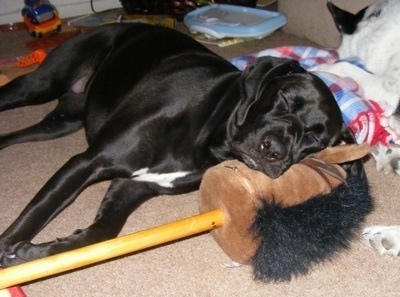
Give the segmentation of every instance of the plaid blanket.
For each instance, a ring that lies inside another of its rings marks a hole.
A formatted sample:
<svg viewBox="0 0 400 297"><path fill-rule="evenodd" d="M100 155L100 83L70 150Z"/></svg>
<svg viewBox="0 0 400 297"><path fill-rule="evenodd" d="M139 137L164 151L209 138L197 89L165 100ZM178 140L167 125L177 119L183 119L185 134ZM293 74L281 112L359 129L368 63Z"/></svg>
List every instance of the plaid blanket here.
<svg viewBox="0 0 400 297"><path fill-rule="evenodd" d="M314 71L313 73L323 80L332 92L342 112L344 121L353 132L358 143L366 143L373 145L379 143L387 146L392 143L400 143L400 135L395 134L388 125L387 107L384 102L379 103L370 99L365 98L363 93L358 84L350 78L346 77L340 77L330 73ZM230 62L240 69L244 69L248 63L254 60L258 57L265 56L285 57L297 60L303 68L310 69L324 63L332 64L338 61L338 56L337 51L303 46L285 46L276 48L264 50L259 52L231 59ZM363 68L360 61L352 59L345 61Z"/></svg>

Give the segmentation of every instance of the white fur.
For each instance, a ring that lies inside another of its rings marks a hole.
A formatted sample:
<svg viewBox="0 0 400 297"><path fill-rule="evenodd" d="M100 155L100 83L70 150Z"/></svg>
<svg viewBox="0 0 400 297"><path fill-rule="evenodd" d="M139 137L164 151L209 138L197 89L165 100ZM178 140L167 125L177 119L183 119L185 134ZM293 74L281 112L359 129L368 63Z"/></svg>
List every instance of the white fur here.
<svg viewBox="0 0 400 297"><path fill-rule="evenodd" d="M338 49L339 59L355 58L359 58L368 71L372 73L370 77L361 79L363 89L369 99L377 100L384 99L392 105L394 109L398 106L400 95L400 1L396 0L382 0L373 4L367 9L362 21L358 24L356 32L351 35L343 34L341 44ZM379 16L373 16L374 12L380 10L381 12ZM355 81L359 81L357 76ZM376 91L374 89L382 89Z"/></svg>
<svg viewBox="0 0 400 297"><path fill-rule="evenodd" d="M168 188L172 188L173 187L173 183L177 178L181 178L191 173L190 172L184 171L180 172L164 173L149 173L149 168L143 168L132 173L132 180L139 181L155 183L162 187Z"/></svg>
<svg viewBox="0 0 400 297"><path fill-rule="evenodd" d="M312 69L314 71L324 71L343 77L349 77L356 81L363 91L365 97L369 99L375 100L375 98L384 98L387 107L385 109L385 115L389 117L388 124L396 134L400 134L400 123L399 118L395 116L391 116L399 103L399 93L395 93L384 87L385 83L385 78L383 77L376 76L351 63L345 61L332 64L323 64ZM376 162L376 167L378 171L387 174L394 172L400 176L400 145L391 145L390 147L386 147L379 144L373 147L372 154Z"/></svg>
<svg viewBox="0 0 400 297"><path fill-rule="evenodd" d="M311 71L322 71L334 74L341 77L348 77L356 81L362 90L365 98L377 101L376 99L380 98L384 98L384 100L389 106L385 110L386 116L390 116L395 110L398 105L400 90L398 94L391 91L384 87L386 80L382 77L377 76L353 64L346 61L342 61L334 64L322 64L311 69ZM400 128L396 126L399 130L395 132L400 133Z"/></svg>
<svg viewBox="0 0 400 297"><path fill-rule="evenodd" d="M382 0L371 5L367 10L362 21L358 25L356 32L351 35L343 34L341 44L338 50L340 58L346 58L357 57L361 59L368 70L378 76L382 76L394 78L398 80L400 76L400 8L400 1L396 0ZM368 17L378 10L382 11L378 17Z"/></svg>
<svg viewBox="0 0 400 297"><path fill-rule="evenodd" d="M329 66L323 70L342 76L346 76L353 79L359 84L367 98L376 101L384 101L390 105L386 115L390 116L389 125L396 133L400 133L400 123L397 117L391 116L399 104L400 94L400 0L382 0L376 2L367 9L362 21L358 25L356 32L351 35L344 34L338 51L340 59L359 58L370 73L348 63L339 63ZM376 250L381 255L389 255L398 256L400 251L400 225L394 226L374 226L364 229L361 240L365 245ZM389 148L379 145L374 147L372 153L377 163L378 170L386 173L394 171L400 175L400 146L394 146ZM378 17L374 15L377 10L382 10Z"/></svg>
<svg viewBox="0 0 400 297"><path fill-rule="evenodd" d="M380 144L378 144L372 148L371 153L376 161L376 166L377 170L386 174L390 173L393 171L400 176L400 146L394 145L389 148L384 146Z"/></svg>
<svg viewBox="0 0 400 297"><path fill-rule="evenodd" d="M352 77L354 76L356 82L360 83L367 98L378 101L383 100L389 103L394 111L399 104L400 96L400 0L382 0L373 4L367 9L362 21L358 25L356 31L352 35L343 34L341 44L338 49L339 59L355 58L359 58L368 71L373 75L367 76L359 77L360 70L353 73L345 73ZM381 11L379 16L373 16L375 11ZM394 123L396 129L400 129L400 124Z"/></svg>
<svg viewBox="0 0 400 297"><path fill-rule="evenodd" d="M331 65L325 64L312 69L318 71L324 71L335 74L342 77L348 77L356 81L362 90L366 98L379 102L385 107L385 116L389 117L388 124L396 134L400 134L400 122L399 117L393 115L399 104L400 98L400 0L381 0L373 4L367 9L363 18L358 24L356 31L351 35L343 34L341 44L338 50L339 58L344 59L355 58L360 59L362 63L368 71L365 70L345 61L336 63ZM400 147L396 146L388 148L381 146L374 147L374 156L377 163L377 167L379 171L387 173L394 171L400 175L400 169L393 168L392 164L399 165ZM379 16L374 13L380 11Z"/></svg>
<svg viewBox="0 0 400 297"><path fill-rule="evenodd" d="M375 226L364 229L361 240L365 245L376 250L380 255L387 255L398 256L400 251L400 225L395 225L393 226Z"/></svg>

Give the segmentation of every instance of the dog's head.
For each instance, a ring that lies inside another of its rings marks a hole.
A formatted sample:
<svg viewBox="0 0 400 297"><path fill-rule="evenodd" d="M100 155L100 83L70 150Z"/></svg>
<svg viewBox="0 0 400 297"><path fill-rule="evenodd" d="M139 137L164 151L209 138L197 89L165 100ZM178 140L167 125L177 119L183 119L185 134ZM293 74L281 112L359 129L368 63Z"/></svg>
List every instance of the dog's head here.
<svg viewBox="0 0 400 297"><path fill-rule="evenodd" d="M273 178L279 176L293 164L329 146L334 146L343 142L352 144L355 140L343 121L341 112L332 94L326 85L317 77L307 72L295 61L281 58L264 57L258 59L250 65L243 72L240 79L241 100L229 119L228 130L229 144L236 157L244 162L249 167L263 172Z"/></svg>
<svg viewBox="0 0 400 297"><path fill-rule="evenodd" d="M399 5L398 1L382 0L374 3L360 10L354 14L344 10L335 5L330 1L327 2L327 6L340 33L342 38L341 43L338 49L338 54L341 59L352 58L356 57L362 59L366 67L371 67L371 64L375 64L372 60L376 61L379 65L381 63L383 52L379 52L380 45L384 45L381 50L390 50L398 41L398 21ZM374 72L377 70L372 68L370 71Z"/></svg>
<svg viewBox="0 0 400 297"><path fill-rule="evenodd" d="M368 14L366 12L369 7L366 7L355 14L353 14L340 8L332 3L331 1L327 1L327 6L334 20L335 24L337 28L341 34L350 35L354 34L357 29L358 25L362 20L370 15L372 15L375 13L370 11Z"/></svg>

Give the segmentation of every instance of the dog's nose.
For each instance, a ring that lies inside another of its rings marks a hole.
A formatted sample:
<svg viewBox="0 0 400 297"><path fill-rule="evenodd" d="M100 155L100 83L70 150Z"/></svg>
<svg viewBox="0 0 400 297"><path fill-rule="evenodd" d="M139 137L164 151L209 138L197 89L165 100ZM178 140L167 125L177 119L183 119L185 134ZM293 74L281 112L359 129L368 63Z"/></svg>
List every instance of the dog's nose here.
<svg viewBox="0 0 400 297"><path fill-rule="evenodd" d="M268 135L260 145L260 150L262 154L266 157L268 161L273 162L273 161L282 160L286 155L286 150L282 143L279 141L277 137L273 135Z"/></svg>

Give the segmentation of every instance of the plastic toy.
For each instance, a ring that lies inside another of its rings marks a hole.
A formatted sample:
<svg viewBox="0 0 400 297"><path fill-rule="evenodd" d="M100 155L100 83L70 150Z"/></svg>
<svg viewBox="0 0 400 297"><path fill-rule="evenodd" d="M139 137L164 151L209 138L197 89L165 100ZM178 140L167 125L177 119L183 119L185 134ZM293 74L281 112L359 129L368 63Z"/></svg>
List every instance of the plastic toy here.
<svg viewBox="0 0 400 297"><path fill-rule="evenodd" d="M29 54L25 56L16 63L16 66L21 68L24 67L30 66L34 64L41 64L46 57L47 55L44 49L38 49Z"/></svg>
<svg viewBox="0 0 400 297"><path fill-rule="evenodd" d="M42 37L44 34L55 31L60 32L61 30L61 21L58 16L58 12L54 5L53 5L47 0L24 0L25 6L21 11L25 24L28 28L30 34L35 37Z"/></svg>
<svg viewBox="0 0 400 297"><path fill-rule="evenodd" d="M339 251L344 249L365 216L373 208L366 180L349 176L338 164L344 163L364 157L371 149L366 145L344 145L326 149L313 158L306 159L294 165L279 178L272 179L258 171L252 170L236 160L224 162L206 171L199 190L201 214L174 222L88 246L4 269L0 271L0 289L81 267L211 230L212 235L225 253L235 262L253 265L255 278L264 281L277 281L288 280L293 276L306 273L311 265L333 257Z"/></svg>

